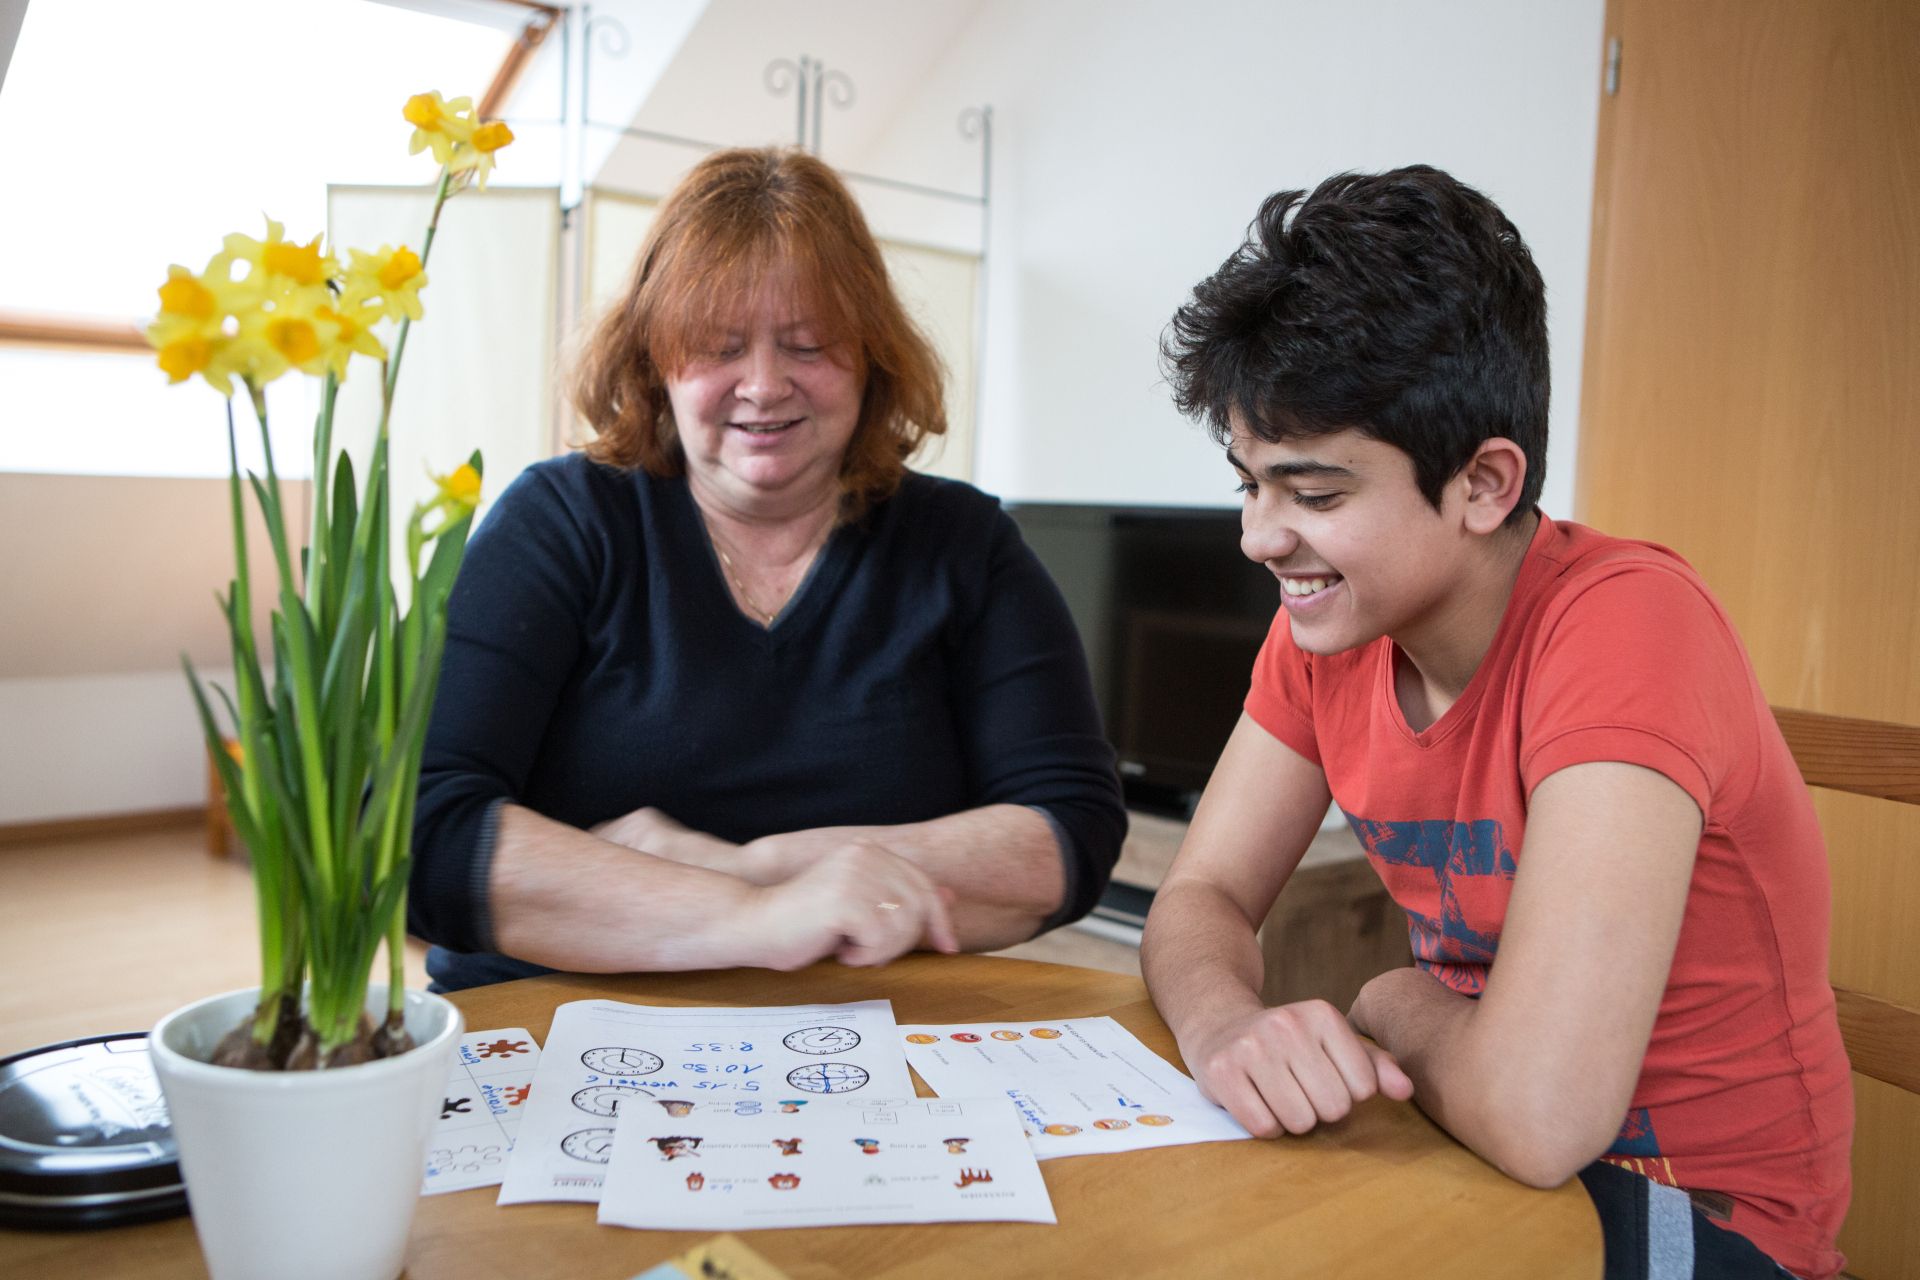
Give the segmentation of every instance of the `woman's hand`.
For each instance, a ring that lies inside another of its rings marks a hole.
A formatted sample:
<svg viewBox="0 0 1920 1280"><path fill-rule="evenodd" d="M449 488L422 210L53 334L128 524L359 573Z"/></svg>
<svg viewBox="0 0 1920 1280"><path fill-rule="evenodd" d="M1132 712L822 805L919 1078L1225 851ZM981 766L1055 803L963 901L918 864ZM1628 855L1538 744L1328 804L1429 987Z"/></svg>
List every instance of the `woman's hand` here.
<svg viewBox="0 0 1920 1280"><path fill-rule="evenodd" d="M784 882L758 888L751 903L737 918L748 954L743 963L784 971L796 970L830 956L852 966L880 965L922 945L949 954L960 948L949 910L950 894L916 866L872 841L854 839L842 843Z"/></svg>
<svg viewBox="0 0 1920 1280"><path fill-rule="evenodd" d="M728 873L736 873L740 847L710 835L690 829L657 808L645 807L590 828L590 834L608 842L683 864Z"/></svg>

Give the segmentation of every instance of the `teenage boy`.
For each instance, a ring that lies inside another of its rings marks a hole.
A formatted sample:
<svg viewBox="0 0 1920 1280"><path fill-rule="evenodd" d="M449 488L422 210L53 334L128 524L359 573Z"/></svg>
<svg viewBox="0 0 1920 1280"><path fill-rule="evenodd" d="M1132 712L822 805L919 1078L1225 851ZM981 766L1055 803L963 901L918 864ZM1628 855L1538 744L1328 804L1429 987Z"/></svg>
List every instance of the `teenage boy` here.
<svg viewBox="0 0 1920 1280"><path fill-rule="evenodd" d="M1829 889L1824 846L1805 790L1730 621L1689 566L1671 551L1550 519L1538 510L1547 438L1548 360L1543 281L1513 224L1482 194L1431 168L1417 167L1270 196L1240 249L1178 310L1162 345L1176 403L1223 442L1243 493L1243 553L1276 575L1282 606L1257 661L1248 698L1147 922L1142 964L1154 997L1202 1088L1258 1136L1306 1132L1377 1093L1416 1103L1462 1142L1519 1181L1548 1188L1579 1174L1600 1210L1610 1275L1654 1274L1834 1276L1843 1262L1833 1243L1850 1195L1851 1089L1827 977ZM1408 920L1415 965L1374 978L1345 1015L1322 1001L1264 1008L1258 928L1314 834L1332 795Z"/></svg>

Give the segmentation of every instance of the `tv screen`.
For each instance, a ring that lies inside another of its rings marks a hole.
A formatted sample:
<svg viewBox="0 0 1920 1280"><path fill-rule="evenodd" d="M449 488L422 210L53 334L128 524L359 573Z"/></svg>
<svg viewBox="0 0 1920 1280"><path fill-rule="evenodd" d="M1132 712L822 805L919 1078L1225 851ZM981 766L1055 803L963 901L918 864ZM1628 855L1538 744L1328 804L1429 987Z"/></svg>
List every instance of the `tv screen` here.
<svg viewBox="0 0 1920 1280"><path fill-rule="evenodd" d="M1240 523L1238 510L1009 503L1006 508L1065 596L1083 639L1108 736L1115 747L1130 806L1186 816L1224 746L1243 705L1254 659L1278 606L1278 585L1267 570L1246 560L1239 550Z"/></svg>

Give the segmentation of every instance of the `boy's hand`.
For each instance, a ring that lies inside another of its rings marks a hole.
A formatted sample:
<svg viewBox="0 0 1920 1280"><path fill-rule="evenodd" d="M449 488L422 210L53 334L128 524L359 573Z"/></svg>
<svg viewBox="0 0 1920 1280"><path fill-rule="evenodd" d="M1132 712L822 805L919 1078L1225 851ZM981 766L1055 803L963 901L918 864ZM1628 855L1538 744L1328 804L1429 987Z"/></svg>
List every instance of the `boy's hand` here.
<svg viewBox="0 0 1920 1280"><path fill-rule="evenodd" d="M1323 1000L1310 1000L1230 1018L1203 1030L1180 1048L1201 1089L1256 1137L1273 1137L1282 1131L1304 1135L1319 1123L1340 1121L1356 1104L1380 1093L1399 1101L1412 1097L1413 1083L1388 1052L1360 1038L1342 1013Z"/></svg>

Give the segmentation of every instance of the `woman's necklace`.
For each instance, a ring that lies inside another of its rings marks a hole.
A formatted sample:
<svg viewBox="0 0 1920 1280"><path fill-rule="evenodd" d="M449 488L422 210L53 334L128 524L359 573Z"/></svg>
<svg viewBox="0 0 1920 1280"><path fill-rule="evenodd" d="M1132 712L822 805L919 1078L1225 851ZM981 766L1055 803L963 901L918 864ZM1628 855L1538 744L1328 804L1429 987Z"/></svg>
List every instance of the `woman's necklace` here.
<svg viewBox="0 0 1920 1280"><path fill-rule="evenodd" d="M783 605L769 612L755 601L739 576L731 558L718 536L708 527L710 539L726 573L741 601L751 614L759 618L765 627L771 629Z"/></svg>
<svg viewBox="0 0 1920 1280"><path fill-rule="evenodd" d="M748 613L759 620L763 626L770 629L787 604L792 602L790 591L780 605L770 611L757 602L746 586L724 542L702 511L702 522L729 582ZM819 542L814 542L808 551L807 559L818 550Z"/></svg>

